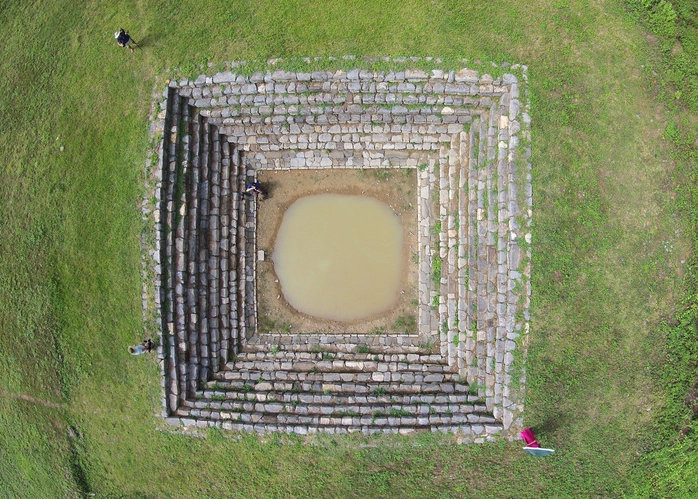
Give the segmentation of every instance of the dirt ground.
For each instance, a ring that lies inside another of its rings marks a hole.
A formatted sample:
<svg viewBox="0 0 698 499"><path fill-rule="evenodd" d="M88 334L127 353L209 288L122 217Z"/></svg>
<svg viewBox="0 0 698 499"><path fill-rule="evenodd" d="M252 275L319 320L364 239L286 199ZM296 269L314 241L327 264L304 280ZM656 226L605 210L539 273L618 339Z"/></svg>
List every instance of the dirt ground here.
<svg viewBox="0 0 698 499"><path fill-rule="evenodd" d="M363 334L416 333L418 280L417 249L418 251L416 173L415 169L385 169L369 170L336 169L280 171L262 170L257 177L268 193L267 197L260 200L258 206L257 239L258 250L264 250L266 260L257 262L257 290L258 296L259 332L265 333L270 331L292 333ZM400 291L396 304L388 310L370 317L352 322L342 322L309 316L292 308L284 298L271 258L277 233L286 209L298 199L306 196L327 193L368 196L388 204L399 217L403 228L403 262Z"/></svg>

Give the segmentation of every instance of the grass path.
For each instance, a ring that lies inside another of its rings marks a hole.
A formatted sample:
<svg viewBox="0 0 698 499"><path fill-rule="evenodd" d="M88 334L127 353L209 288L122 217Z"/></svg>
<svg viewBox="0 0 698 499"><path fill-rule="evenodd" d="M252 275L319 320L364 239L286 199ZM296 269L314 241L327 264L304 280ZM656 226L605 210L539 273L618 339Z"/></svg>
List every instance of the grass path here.
<svg viewBox="0 0 698 499"><path fill-rule="evenodd" d="M0 390L32 398L0 397L0 482L10 484L11 494L38 497L69 496L79 489L129 497L239 496L244 497L527 497L616 496L630 489L629 472L646 442L654 413L662 406L661 391L653 385L648 360L658 355L657 324L674 309L680 264L688 255L684 220L673 217L667 158L660 138L667 121L665 111L652 100L643 68L650 56L643 33L614 2L574 0L565 3L504 1L493 3L352 0L325 2L279 0L199 3L189 1L75 4L68 2L9 3L0 13L5 42L1 50L0 109L0 228ZM196 75L198 65L229 60L344 54L464 57L529 64L532 96L534 192L533 329L529 354L527 420L557 452L553 459L535 461L521 454L518 443L460 447L429 435L413 439L322 438L307 446L296 439L237 437L212 431L203 439L158 432L159 380L154 359L130 358L125 346L142 339L139 251L141 179L148 139L147 120L154 77L168 77L168 67ZM112 33L123 25L145 49L132 54L115 46ZM69 406L67 412L34 404L33 399ZM68 427L77 426L85 437L69 439Z"/></svg>
<svg viewBox="0 0 698 499"><path fill-rule="evenodd" d="M27 402L49 408L56 409L62 409L64 408L63 404L58 403L42 399L36 398L26 394L20 393L9 393L4 391L0 391L0 397L5 398L14 398L23 400Z"/></svg>

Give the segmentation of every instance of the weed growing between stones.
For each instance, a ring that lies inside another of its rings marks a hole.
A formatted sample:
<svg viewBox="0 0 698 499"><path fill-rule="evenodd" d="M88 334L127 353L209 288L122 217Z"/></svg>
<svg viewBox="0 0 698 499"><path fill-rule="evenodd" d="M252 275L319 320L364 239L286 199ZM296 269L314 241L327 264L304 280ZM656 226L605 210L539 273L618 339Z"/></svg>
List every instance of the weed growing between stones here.
<svg viewBox="0 0 698 499"><path fill-rule="evenodd" d="M414 416L414 414L404 409L401 409L391 408L389 412L388 411L388 416L393 417L410 417Z"/></svg>
<svg viewBox="0 0 698 499"><path fill-rule="evenodd" d="M441 279L442 261L440 254L440 238L439 236L442 230L442 222L437 219L431 232L434 243L434 247L432 255L432 282L437 295L440 294Z"/></svg>
<svg viewBox="0 0 698 499"><path fill-rule="evenodd" d="M310 351L317 354L326 352L325 351L325 347L324 346L318 343L312 345Z"/></svg>
<svg viewBox="0 0 698 499"><path fill-rule="evenodd" d="M418 345L417 345L419 349L425 352L429 352L434 348L435 344L433 340L429 340L427 341L423 341L418 343Z"/></svg>
<svg viewBox="0 0 698 499"><path fill-rule="evenodd" d="M437 290L437 295L439 294L438 290L440 289L442 268L442 258L437 254L432 255L432 273L431 277L434 285Z"/></svg>
<svg viewBox="0 0 698 499"><path fill-rule="evenodd" d="M433 298L431 306L433 310L439 309L438 308L440 300L440 296L439 293L436 293Z"/></svg>
<svg viewBox="0 0 698 499"><path fill-rule="evenodd" d="M370 349L367 345L363 344L361 345L357 345L356 349L356 353L362 354L366 354L370 353Z"/></svg>

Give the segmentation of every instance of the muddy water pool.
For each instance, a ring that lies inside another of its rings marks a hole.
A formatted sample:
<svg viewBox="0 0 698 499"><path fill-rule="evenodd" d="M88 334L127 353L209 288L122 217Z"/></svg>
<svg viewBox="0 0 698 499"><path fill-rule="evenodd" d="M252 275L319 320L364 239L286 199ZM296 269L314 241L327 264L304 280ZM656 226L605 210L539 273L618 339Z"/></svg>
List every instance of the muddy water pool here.
<svg viewBox="0 0 698 499"><path fill-rule="evenodd" d="M354 321L389 309L397 302L403 265L403 234L400 220L388 205L370 197L334 194L324 194L304 197L294 202L285 212L275 241L272 260L285 300L298 311L312 316L341 321Z"/></svg>

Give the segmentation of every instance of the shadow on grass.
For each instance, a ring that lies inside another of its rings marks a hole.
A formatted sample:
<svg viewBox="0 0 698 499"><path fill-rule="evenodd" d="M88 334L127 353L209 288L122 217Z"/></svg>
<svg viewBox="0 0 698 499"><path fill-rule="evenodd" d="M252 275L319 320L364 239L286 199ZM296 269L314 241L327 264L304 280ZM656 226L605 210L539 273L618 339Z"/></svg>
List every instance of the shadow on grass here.
<svg viewBox="0 0 698 499"><path fill-rule="evenodd" d="M136 40L138 47L143 48L151 47L157 45L158 40L163 36L157 32L152 34L148 34Z"/></svg>
<svg viewBox="0 0 698 499"><path fill-rule="evenodd" d="M87 497L92 491L80 456L81 454L80 445L81 433L72 426L69 433L70 453L69 463L71 474L77 486L82 493Z"/></svg>

